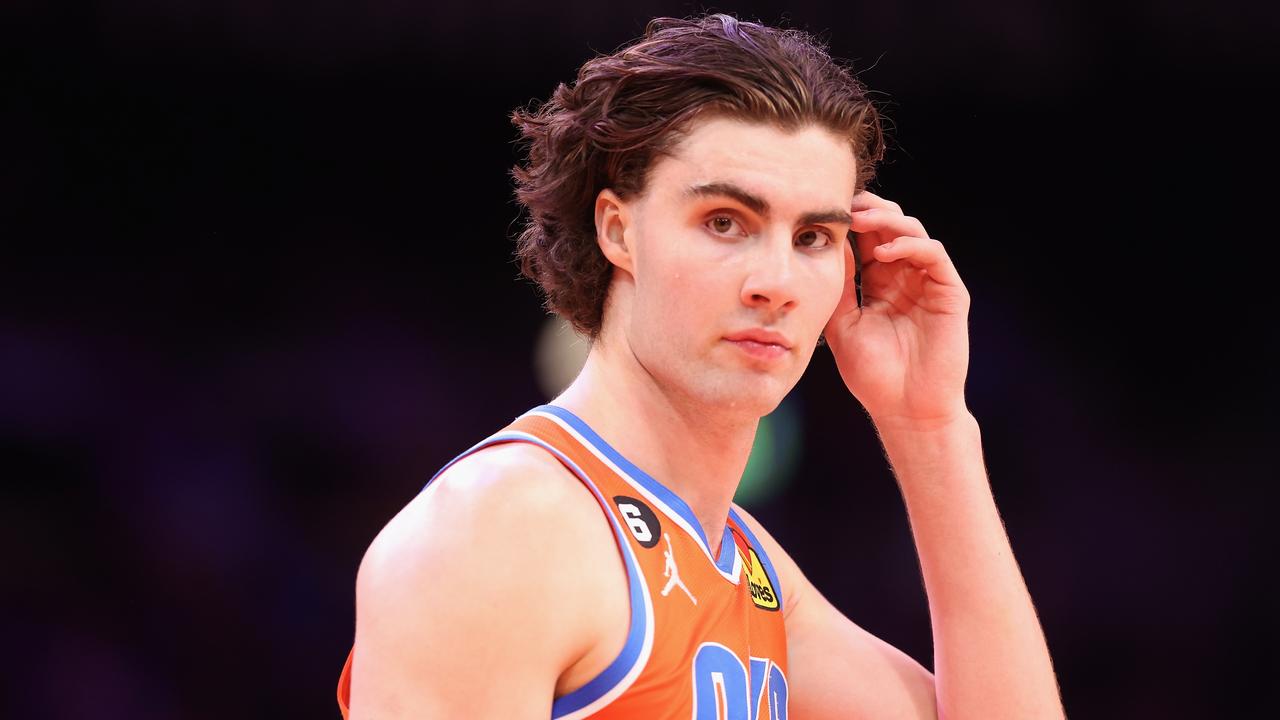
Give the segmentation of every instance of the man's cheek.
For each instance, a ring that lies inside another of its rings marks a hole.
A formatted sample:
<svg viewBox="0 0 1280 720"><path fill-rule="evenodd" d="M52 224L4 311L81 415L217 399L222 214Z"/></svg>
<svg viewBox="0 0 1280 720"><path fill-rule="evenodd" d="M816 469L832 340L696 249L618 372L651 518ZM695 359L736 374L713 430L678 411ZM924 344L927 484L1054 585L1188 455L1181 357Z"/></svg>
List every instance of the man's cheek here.
<svg viewBox="0 0 1280 720"><path fill-rule="evenodd" d="M823 320L823 325L833 317L838 308L846 289L846 283L852 285L854 281L850 278L849 280L842 279L837 283L829 285L823 294L821 301L824 312L821 313Z"/></svg>

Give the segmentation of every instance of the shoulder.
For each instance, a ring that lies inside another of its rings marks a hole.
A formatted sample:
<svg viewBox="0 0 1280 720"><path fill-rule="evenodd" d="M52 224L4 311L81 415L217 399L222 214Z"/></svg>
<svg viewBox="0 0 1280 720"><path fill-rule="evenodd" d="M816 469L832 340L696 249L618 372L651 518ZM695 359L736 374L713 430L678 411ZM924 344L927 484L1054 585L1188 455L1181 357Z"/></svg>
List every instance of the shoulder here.
<svg viewBox="0 0 1280 720"><path fill-rule="evenodd" d="M483 449L453 464L388 522L369 547L359 569L356 586L356 631L353 694L363 679L367 699L382 687L387 698L397 676L406 678L397 687L414 687L412 678L437 677L454 685L445 690L458 693L468 681L496 672L521 680L525 692L549 698L560 674L597 645L610 620L592 599L597 589L613 588L619 568L610 525L598 503L577 477L544 450L527 443L510 443ZM523 649L517 655L503 650L514 647ZM449 647L446 656L432 650Z"/></svg>
<svg viewBox="0 0 1280 720"><path fill-rule="evenodd" d="M598 504L576 476L546 451L531 444L516 442L487 447L453 464L392 518L372 542L362 562L357 582L357 592L378 580L410 581L418 570L453 575L477 573L484 567L504 567L512 564L513 548L520 548L520 567L569 566L558 553L574 548L584 533L596 537L605 522Z"/></svg>
<svg viewBox="0 0 1280 720"><path fill-rule="evenodd" d="M449 545L464 539L454 531L465 529L465 545L479 550L493 543L487 539L504 540L515 530L508 525L511 521L539 517L574 524L585 519L596 505L576 477L548 452L528 443L513 442L484 448L450 466L411 501L383 528L370 547L367 559L402 559L404 553L413 553L424 546Z"/></svg>

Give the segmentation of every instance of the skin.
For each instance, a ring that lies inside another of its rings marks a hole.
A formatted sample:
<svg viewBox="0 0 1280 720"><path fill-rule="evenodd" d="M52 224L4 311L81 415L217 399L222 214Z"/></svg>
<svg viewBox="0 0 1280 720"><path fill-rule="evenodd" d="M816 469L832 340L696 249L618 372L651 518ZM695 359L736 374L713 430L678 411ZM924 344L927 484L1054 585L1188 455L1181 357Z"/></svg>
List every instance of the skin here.
<svg viewBox="0 0 1280 720"><path fill-rule="evenodd" d="M986 482L978 425L964 403L969 295L941 244L891 201L855 189L854 158L845 141L816 126L787 133L772 126L711 117L697 122L673 154L654 163L646 193L623 199L606 189L596 198L595 215L599 248L615 268L602 331L580 376L555 402L577 413L629 458L684 498L710 537L720 537L761 416L773 410L800 379L823 332L850 394L870 413L898 479L916 540L934 629L936 675L850 621L828 602L759 523L747 517L775 563L785 595L791 713L803 718L1057 718L1063 714L1046 645ZM509 445L481 451L455 465L391 521L370 547L358 575L352 718L464 715L469 717L546 718L553 698L578 688L606 667L622 646L629 615L623 571L602 511L569 472L535 446ZM783 333L791 347L776 359L759 360L724 337L751 327ZM857 306L852 285L852 251L843 237L850 227L860 234L864 307ZM734 194L727 185L767 202L768 213ZM502 676L507 693L492 693L491 678ZM698 186L721 188L715 193L689 194ZM427 650L450 647L448 658Z"/></svg>

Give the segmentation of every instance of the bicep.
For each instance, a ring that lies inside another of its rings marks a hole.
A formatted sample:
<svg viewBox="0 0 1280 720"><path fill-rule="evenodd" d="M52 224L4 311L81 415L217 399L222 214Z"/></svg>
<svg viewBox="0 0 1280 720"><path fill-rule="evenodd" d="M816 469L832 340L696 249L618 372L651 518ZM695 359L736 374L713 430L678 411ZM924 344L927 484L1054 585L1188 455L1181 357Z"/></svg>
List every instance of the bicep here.
<svg viewBox="0 0 1280 720"><path fill-rule="evenodd" d="M558 675L579 650L581 631L561 605L539 602L531 588L549 579L538 574L563 572L541 558L557 556L555 533L542 536L543 546L515 536L549 499L515 497L471 488L460 490L443 484L432 489L439 497L419 497L388 525L370 547L357 578L357 623L352 666L351 719L441 717L548 718Z"/></svg>
<svg viewBox="0 0 1280 720"><path fill-rule="evenodd" d="M789 708L796 718L936 718L935 692L933 675L912 658L854 623L829 602L808 580L795 562L754 518L738 509L766 549L777 571L783 591L788 653Z"/></svg>
<svg viewBox="0 0 1280 720"><path fill-rule="evenodd" d="M849 620L810 585L787 621L790 703L795 717L818 718L937 718L933 675L912 658Z"/></svg>

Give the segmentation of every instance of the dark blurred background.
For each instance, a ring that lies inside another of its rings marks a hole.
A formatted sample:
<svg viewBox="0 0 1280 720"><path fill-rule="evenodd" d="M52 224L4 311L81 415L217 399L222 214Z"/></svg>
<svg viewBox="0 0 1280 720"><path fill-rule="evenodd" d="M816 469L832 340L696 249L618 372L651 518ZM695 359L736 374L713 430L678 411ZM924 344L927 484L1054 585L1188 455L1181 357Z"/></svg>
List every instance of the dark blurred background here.
<svg viewBox="0 0 1280 720"><path fill-rule="evenodd" d="M1212 718L1269 708L1275 675L1275 527L1277 411L1274 234L1274 167L1264 149L1274 131L1277 13L1269 4L1179 2L793 3L436 3L375 0L367 3L136 0L110 4L7 3L0 11L3 104L0 116L0 508L6 660L4 718L337 718L333 689L353 635L355 570L370 540L444 462L546 398L532 358L547 316L510 259L517 212L507 171L518 157L508 113L571 79L580 62L639 36L648 17L718 10L822 34L875 91L889 122L891 150L872 189L901 203L947 245L973 296L970 405L982 424L991 482L1046 632L1072 717ZM750 506L834 602L856 621L931 667L931 631L907 519L868 423L823 349L784 406L803 433L791 468Z"/></svg>

